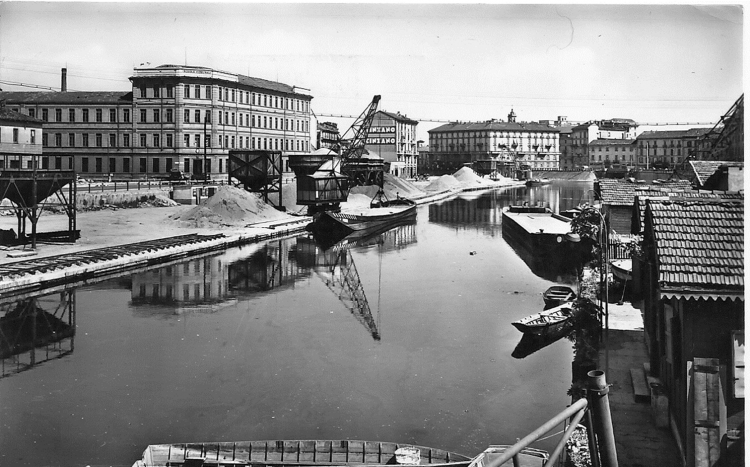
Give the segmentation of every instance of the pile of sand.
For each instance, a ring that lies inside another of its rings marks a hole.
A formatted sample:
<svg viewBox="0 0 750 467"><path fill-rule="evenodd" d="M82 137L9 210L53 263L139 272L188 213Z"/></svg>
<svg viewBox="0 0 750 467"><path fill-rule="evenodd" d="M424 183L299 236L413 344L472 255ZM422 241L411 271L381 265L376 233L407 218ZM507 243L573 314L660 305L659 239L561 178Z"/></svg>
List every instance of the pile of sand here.
<svg viewBox="0 0 750 467"><path fill-rule="evenodd" d="M489 180L485 179L480 176L469 167L463 167L453 174L453 175L460 183L463 187L471 187L475 186L488 185L493 183Z"/></svg>
<svg viewBox="0 0 750 467"><path fill-rule="evenodd" d="M173 220L179 221L188 226L201 228L223 226L241 226L257 222L287 219L289 215L278 210L263 201L259 194L248 192L242 189L231 186L223 186L218 188L214 195L203 201L198 205L184 212L171 216Z"/></svg>
<svg viewBox="0 0 750 467"><path fill-rule="evenodd" d="M443 175L438 178L432 181L425 187L425 191L430 192L441 192L450 190L461 187L461 183L452 175Z"/></svg>

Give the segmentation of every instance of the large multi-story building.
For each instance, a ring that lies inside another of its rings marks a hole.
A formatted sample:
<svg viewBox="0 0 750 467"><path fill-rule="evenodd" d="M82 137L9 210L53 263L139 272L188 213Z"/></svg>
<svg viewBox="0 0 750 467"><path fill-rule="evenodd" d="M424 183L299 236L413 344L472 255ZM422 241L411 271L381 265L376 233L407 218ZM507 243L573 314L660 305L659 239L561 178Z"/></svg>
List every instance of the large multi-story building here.
<svg viewBox="0 0 750 467"><path fill-rule="evenodd" d="M382 157L385 162L389 163L390 173L398 177L411 178L417 176L417 164L418 154L416 130L418 121L409 118L399 112L395 113L380 110L374 115L365 147L368 152Z"/></svg>
<svg viewBox="0 0 750 467"><path fill-rule="evenodd" d="M612 119L608 120L590 121L574 127L571 134L571 154L573 169L581 169L585 166L596 168L604 168L603 162L595 161L592 156L589 146L592 141L606 139L634 140L636 137L636 132L637 126L636 122L630 119Z"/></svg>
<svg viewBox="0 0 750 467"><path fill-rule="evenodd" d="M0 169L34 169L34 160L39 159L42 154L43 127L40 120L9 109L0 104Z"/></svg>
<svg viewBox="0 0 750 467"><path fill-rule="evenodd" d="M590 142L588 147L592 165L605 168L616 167L631 169L636 167L637 163L635 139L597 139Z"/></svg>
<svg viewBox="0 0 750 467"><path fill-rule="evenodd" d="M492 120L481 122L454 122L442 125L429 131L429 141L430 153L428 157L428 171L448 173L456 170L465 164L485 160L494 160L515 168L523 166L532 169L558 169L560 152L559 139L560 129L550 125L531 122L516 122L516 114L511 110L507 122Z"/></svg>
<svg viewBox="0 0 750 467"><path fill-rule="evenodd" d="M703 160L710 152L713 145L713 139L705 137L712 130L708 128L694 128L686 130L652 131L643 132L638 136L636 141L637 147L638 167L648 169L673 169L680 164L689 156L694 160Z"/></svg>
<svg viewBox="0 0 750 467"><path fill-rule="evenodd" d="M137 178L166 176L173 168L197 175L208 174L215 178L226 176L229 149L264 149L282 151L282 167L288 172L288 154L310 152L311 96L294 87L281 83L195 66L163 65L155 67L137 67L130 79L133 89L128 92L67 92L64 78L62 92L0 92L0 100L5 100L8 107L23 114L41 119L44 123L42 164L48 164L49 168L74 170L83 176L94 177L108 175Z"/></svg>

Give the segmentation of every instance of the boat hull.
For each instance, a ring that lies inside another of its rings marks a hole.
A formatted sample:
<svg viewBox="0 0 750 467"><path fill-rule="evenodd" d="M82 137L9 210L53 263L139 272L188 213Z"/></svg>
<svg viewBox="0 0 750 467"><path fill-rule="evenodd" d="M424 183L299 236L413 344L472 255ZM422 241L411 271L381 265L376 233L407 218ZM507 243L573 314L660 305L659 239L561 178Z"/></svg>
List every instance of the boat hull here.
<svg viewBox="0 0 750 467"><path fill-rule="evenodd" d="M621 281L627 282L628 281L632 281L632 260L626 259L620 260L614 260L610 262L610 269L614 277Z"/></svg>
<svg viewBox="0 0 750 467"><path fill-rule="evenodd" d="M511 324L520 331L525 333L530 332L545 332L551 328L564 325L573 315L572 303L565 303L557 307L534 314L513 322Z"/></svg>
<svg viewBox="0 0 750 467"><path fill-rule="evenodd" d="M556 307L566 302L572 301L576 298L576 294L570 287L564 286L552 286L543 293L543 298L545 305L545 307L550 308Z"/></svg>
<svg viewBox="0 0 750 467"><path fill-rule="evenodd" d="M408 221L415 218L417 205L413 202L408 204L363 209L358 213L332 212L327 211L316 214L310 229L317 234L328 235L347 235L353 232L362 231L367 232L381 229L391 224Z"/></svg>
<svg viewBox="0 0 750 467"><path fill-rule="evenodd" d="M195 465L203 465L201 461L209 465L222 465L245 466L253 465L274 466L304 466L385 465L396 464L403 461L404 453L417 456L420 465L432 465L449 464L456 467L467 467L473 458L445 450L408 444L351 440L277 440L273 441L256 441L164 444L148 446L144 452L142 459L136 462L132 467L171 467Z"/></svg>

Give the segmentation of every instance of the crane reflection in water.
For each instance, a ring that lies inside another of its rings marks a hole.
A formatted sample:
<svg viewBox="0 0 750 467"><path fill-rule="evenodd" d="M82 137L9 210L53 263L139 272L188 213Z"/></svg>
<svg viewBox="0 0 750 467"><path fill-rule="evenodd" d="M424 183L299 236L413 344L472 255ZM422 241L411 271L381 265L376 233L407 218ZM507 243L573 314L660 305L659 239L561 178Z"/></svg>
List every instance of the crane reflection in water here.
<svg viewBox="0 0 750 467"><path fill-rule="evenodd" d="M130 279L131 302L136 314L167 319L187 313L215 313L226 307L234 305L241 299L293 287L295 283L314 275L319 277L376 341L380 340L379 310L373 314L352 255L351 249L376 245L381 253L388 250L402 248L416 242L416 224L413 220L406 223L394 224L374 232L358 232L343 238L322 238L309 235L285 238L235 249L219 254L213 253L132 275Z"/></svg>

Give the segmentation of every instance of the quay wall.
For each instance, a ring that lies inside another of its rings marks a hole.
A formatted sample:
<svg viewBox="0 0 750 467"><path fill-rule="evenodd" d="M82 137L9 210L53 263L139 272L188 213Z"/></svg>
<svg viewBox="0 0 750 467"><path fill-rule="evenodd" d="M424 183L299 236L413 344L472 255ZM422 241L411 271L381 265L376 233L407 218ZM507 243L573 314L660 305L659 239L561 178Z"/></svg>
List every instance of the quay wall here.
<svg viewBox="0 0 750 467"><path fill-rule="evenodd" d="M591 182L596 180L597 178L596 174L592 171L572 171L550 170L536 169L532 171L532 177L546 178L550 180L563 180L572 181Z"/></svg>

